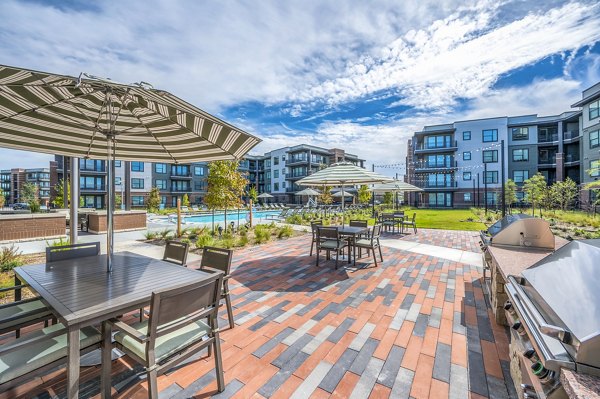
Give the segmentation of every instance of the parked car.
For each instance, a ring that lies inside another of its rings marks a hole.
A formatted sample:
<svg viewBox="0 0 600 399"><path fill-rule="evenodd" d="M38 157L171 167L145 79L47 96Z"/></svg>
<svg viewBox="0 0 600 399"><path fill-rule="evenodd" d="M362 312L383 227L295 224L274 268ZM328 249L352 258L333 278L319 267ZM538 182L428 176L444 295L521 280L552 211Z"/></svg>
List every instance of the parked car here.
<svg viewBox="0 0 600 399"><path fill-rule="evenodd" d="M15 210L25 210L29 209L29 205L26 203L16 203L12 205L12 209Z"/></svg>

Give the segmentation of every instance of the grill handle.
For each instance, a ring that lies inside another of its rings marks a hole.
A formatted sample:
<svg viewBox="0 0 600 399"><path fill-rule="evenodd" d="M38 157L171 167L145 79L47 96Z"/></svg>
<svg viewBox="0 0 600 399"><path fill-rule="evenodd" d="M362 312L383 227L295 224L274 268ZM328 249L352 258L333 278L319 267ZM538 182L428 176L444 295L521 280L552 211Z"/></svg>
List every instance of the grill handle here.
<svg viewBox="0 0 600 399"><path fill-rule="evenodd" d="M567 330L561 327L560 327L546 323L542 316L531 302L529 298L524 291L520 283L516 280L514 276L509 276L508 278L512 283L515 289L519 295L519 299L526 309L528 313L540 332L545 335L557 339L566 344L572 344L572 334Z"/></svg>

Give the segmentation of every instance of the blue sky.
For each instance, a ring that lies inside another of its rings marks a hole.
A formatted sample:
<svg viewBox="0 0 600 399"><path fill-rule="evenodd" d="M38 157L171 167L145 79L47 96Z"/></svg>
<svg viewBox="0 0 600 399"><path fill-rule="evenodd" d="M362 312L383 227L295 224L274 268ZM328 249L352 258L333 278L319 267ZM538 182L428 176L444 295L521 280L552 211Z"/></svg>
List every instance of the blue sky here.
<svg viewBox="0 0 600 399"><path fill-rule="evenodd" d="M86 72L126 83L144 81L169 91L263 139L256 152L302 143L344 148L367 159L368 164L395 164L404 162L407 139L424 125L490 116L532 114L548 115L570 110L570 105L580 98L582 90L600 80L600 3L596 1L471 1L467 0L363 1L190 1L15 1L0 1L0 63L71 75ZM15 167L46 167L49 156L0 149L0 169ZM402 169L382 169L383 174L403 173Z"/></svg>

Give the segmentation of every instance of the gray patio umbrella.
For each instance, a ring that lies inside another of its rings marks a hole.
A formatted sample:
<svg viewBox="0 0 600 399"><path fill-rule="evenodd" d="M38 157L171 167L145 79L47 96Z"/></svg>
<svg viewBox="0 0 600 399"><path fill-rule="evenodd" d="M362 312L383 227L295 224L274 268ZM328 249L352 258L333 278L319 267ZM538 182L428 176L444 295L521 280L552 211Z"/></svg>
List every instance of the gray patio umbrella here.
<svg viewBox="0 0 600 399"><path fill-rule="evenodd" d="M275 198L273 196L267 193L263 193L259 195L256 197L264 200L271 198Z"/></svg>
<svg viewBox="0 0 600 399"><path fill-rule="evenodd" d="M91 159L106 159L108 176L107 227L107 270L111 271L111 256L113 249L114 160L180 163L220 160L239 159L257 144L260 140L165 91L155 89L146 82L128 85L82 73L78 78L0 65L0 147Z"/></svg>
<svg viewBox="0 0 600 399"><path fill-rule="evenodd" d="M353 197L353 194L347 192L341 191L339 191L331 195L334 197Z"/></svg>
<svg viewBox="0 0 600 399"><path fill-rule="evenodd" d="M307 188L305 189L304 189L295 193L296 196L308 196L309 198L308 202L310 202L310 197L317 196L321 195L321 193L311 188ZM315 205L316 203L316 199L314 203Z"/></svg>
<svg viewBox="0 0 600 399"><path fill-rule="evenodd" d="M297 185L310 186L341 186L341 192L343 196L345 186L349 185L362 184L381 183L393 181L392 178L372 172L348 162L342 162L333 164L326 168L316 172L304 178L297 181ZM344 209L344 204L342 200L342 213Z"/></svg>
<svg viewBox="0 0 600 399"><path fill-rule="evenodd" d="M414 192L423 191L423 189L405 182L399 180L395 180L387 183L379 184L375 184L370 190L373 194L378 193L383 193L390 192L394 193L403 192ZM372 205L374 214L374 194L373 197L373 201Z"/></svg>

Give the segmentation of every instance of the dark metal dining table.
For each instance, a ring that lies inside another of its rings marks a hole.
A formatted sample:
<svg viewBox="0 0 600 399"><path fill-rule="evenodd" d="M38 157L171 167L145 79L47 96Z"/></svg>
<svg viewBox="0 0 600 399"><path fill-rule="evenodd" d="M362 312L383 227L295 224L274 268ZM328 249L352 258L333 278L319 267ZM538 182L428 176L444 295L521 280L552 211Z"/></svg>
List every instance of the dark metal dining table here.
<svg viewBox="0 0 600 399"><path fill-rule="evenodd" d="M129 252L113 253L113 269L110 273L106 271L106 255L92 256L41 264L18 267L13 270L21 281L28 284L54 312L58 319L67 328L67 395L70 399L79 397L80 345L80 328L101 323L103 340L101 390L102 397L109 398L111 389L110 375L107 371L111 358L111 335L106 320L150 304L152 291L201 281L211 275L205 272L190 269L160 260Z"/></svg>
<svg viewBox="0 0 600 399"><path fill-rule="evenodd" d="M338 234L351 238L351 241L355 241L357 237L368 232L370 227L347 226L331 226L338 228ZM351 245L353 249L353 256L356 260L356 250L355 246ZM352 262L351 261L350 254L350 250L349 249L348 259L348 263Z"/></svg>

